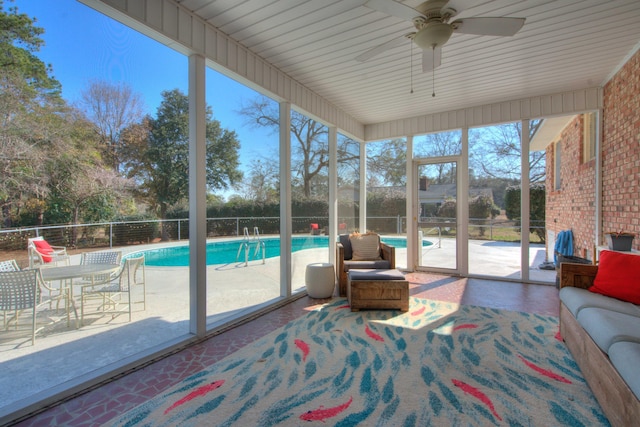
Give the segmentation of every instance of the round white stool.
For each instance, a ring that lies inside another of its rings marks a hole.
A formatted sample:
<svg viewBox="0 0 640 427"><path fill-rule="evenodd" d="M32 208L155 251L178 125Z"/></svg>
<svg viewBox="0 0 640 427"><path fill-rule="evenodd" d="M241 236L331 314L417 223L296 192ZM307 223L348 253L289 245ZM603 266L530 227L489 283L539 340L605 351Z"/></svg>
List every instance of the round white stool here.
<svg viewBox="0 0 640 427"><path fill-rule="evenodd" d="M330 298L334 292L336 279L333 264L329 263L315 263L306 265L305 280L308 296L312 298Z"/></svg>

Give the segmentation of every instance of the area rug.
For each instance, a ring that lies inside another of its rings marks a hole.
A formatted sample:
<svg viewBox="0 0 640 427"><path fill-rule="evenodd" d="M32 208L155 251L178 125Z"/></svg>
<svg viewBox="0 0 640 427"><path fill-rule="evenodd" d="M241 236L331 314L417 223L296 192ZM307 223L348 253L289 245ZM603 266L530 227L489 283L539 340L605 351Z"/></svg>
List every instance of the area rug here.
<svg viewBox="0 0 640 427"><path fill-rule="evenodd" d="M378 310L351 312L345 299L337 299L323 305L199 373L191 376L161 395L123 415L113 424L120 426L287 426L311 425L354 426L493 426L586 426L609 425L558 333L558 319L553 317L412 298L408 312Z"/></svg>

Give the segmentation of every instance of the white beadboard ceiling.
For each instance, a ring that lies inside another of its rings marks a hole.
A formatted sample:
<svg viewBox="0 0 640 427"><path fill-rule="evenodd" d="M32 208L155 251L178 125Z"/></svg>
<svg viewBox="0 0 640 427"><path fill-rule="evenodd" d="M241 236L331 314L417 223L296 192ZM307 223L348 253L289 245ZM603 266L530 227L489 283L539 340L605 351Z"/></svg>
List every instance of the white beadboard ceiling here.
<svg viewBox="0 0 640 427"><path fill-rule="evenodd" d="M442 64L435 72L435 97L432 97L433 74L421 72L420 50L408 42L364 63L357 62L354 58L369 49L413 30L412 23L364 7L364 0L174 0L288 75L364 124L375 123L511 100L603 85L640 44L640 0L452 0L448 3L459 11L457 18L491 16L526 17L525 26L514 37L497 37L454 34L442 50ZM422 0L405 0L406 6L417 7Z"/></svg>

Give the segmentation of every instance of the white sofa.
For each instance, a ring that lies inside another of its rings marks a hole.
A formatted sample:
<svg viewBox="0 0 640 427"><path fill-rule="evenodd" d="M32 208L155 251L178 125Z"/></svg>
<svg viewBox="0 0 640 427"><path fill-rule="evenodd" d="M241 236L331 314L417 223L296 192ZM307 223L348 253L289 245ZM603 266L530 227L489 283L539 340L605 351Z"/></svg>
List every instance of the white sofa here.
<svg viewBox="0 0 640 427"><path fill-rule="evenodd" d="M597 274L598 266L580 264L562 263L560 274L560 332L568 348L572 354L605 414L613 426L625 426L638 425L640 418L640 377L637 370L640 365L640 306L614 298L589 291Z"/></svg>

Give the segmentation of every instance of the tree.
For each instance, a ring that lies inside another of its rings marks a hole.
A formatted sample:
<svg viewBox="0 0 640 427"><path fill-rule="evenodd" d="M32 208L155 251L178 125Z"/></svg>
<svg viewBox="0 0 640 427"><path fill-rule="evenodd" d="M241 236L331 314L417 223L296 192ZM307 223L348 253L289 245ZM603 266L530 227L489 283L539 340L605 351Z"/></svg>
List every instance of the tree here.
<svg viewBox="0 0 640 427"><path fill-rule="evenodd" d="M51 121L55 122L55 114L64 104L60 96L60 83L50 76L52 69L33 54L38 51L44 42L40 37L44 30L34 25L36 20L18 12L16 6L4 11L4 2L0 0L0 168L4 177L0 181L0 201L4 226L11 227L13 219L18 217L22 206L31 206L41 210L43 206L42 199L46 194L48 178L44 170L44 162L50 155L51 144L47 144L41 136L48 133Z"/></svg>
<svg viewBox="0 0 640 427"><path fill-rule="evenodd" d="M439 132L425 135L418 141L414 142L416 156L421 157L437 157L457 155L461 153L462 148L461 139L461 131L457 130L458 131Z"/></svg>
<svg viewBox="0 0 640 427"><path fill-rule="evenodd" d="M131 156L126 158L125 167L129 176L135 179L140 185L141 193L157 212L160 218L165 218L168 208L187 199L189 182L188 172L189 162L189 142L188 97L179 90L162 91L162 101L158 109L156 118L147 117L142 123L131 126L123 133L123 140L127 147L123 149ZM222 129L219 121L212 118L213 114L211 108L206 106L206 170L208 190L226 189L242 180L242 173L238 170L240 145L235 132ZM140 149L134 157L135 148Z"/></svg>
<svg viewBox="0 0 640 427"><path fill-rule="evenodd" d="M546 189L544 183L532 183L529 188L530 206L530 232L536 234L541 242L545 242L546 236L545 217L546 207ZM505 201L506 208L505 212L508 219L515 221L518 226L521 222L521 186L517 185L506 188Z"/></svg>
<svg viewBox="0 0 640 427"><path fill-rule="evenodd" d="M470 147L470 166L477 172L481 170L484 176L505 179L514 179L520 181L521 177L521 122L514 122L505 124L476 129L469 133ZM545 176L545 151L529 152L530 182L544 182ZM530 137L534 135L540 124L541 120L532 120L530 124L529 131Z"/></svg>
<svg viewBox="0 0 640 427"><path fill-rule="evenodd" d="M367 144L367 165L368 183L375 183L375 179L372 181L371 177L378 177L378 182L390 186L402 186L406 184L406 141L403 139L395 139L393 140Z"/></svg>
<svg viewBox="0 0 640 427"><path fill-rule="evenodd" d="M487 223L486 219L489 218L494 219L500 212L499 208L495 205L491 196L487 194L479 194L469 198L468 202L469 208L469 214L470 224L475 223L479 225L479 232L480 236L484 236L487 228L482 225Z"/></svg>
<svg viewBox="0 0 640 427"><path fill-rule="evenodd" d="M60 95L61 87L59 82L51 76L52 70L51 66L44 63L34 55L42 46L45 42L40 36L44 33L44 29L35 25L36 20L18 12L18 7L10 7L8 11L4 11L4 2L0 0L0 69L4 76L9 75L19 76L25 86L31 89L31 98L39 97L44 99L61 101Z"/></svg>
<svg viewBox="0 0 640 427"><path fill-rule="evenodd" d="M110 159L115 171L119 171L121 160L119 151L121 134L128 127L142 120L144 107L142 97L136 93L126 83L113 83L105 81L92 81L89 85L81 94L81 103L87 116L93 123Z"/></svg>
<svg viewBox="0 0 640 427"><path fill-rule="evenodd" d="M415 148L416 156L428 158L459 155L462 149L461 138L461 131L450 131L448 132L440 132L426 135L422 137L423 140L416 143ZM450 174L456 170L451 168L448 163L443 162L432 165L437 169L437 175L432 182L437 184L442 183L451 179Z"/></svg>
<svg viewBox="0 0 640 427"><path fill-rule="evenodd" d="M272 161L263 161L259 159L251 164L248 179L242 184L243 195L244 199L253 201L259 203L277 203L279 195L279 183L278 162Z"/></svg>
<svg viewBox="0 0 640 427"><path fill-rule="evenodd" d="M296 111L292 111L290 129L292 140L292 168L300 177L303 196L308 198L312 196L312 184L314 180L321 185L325 185L329 165L328 128L324 125ZM246 124L253 127L263 127L271 129L275 133L279 132L279 109L277 104L263 95L250 101L238 112L246 118ZM353 154L356 142L348 138L338 138L338 166L355 161L358 157Z"/></svg>
<svg viewBox="0 0 640 427"><path fill-rule="evenodd" d="M104 164L100 151L100 143L91 123L79 111L70 109L63 114L58 115L59 120L56 124L58 136L48 135L47 140L55 142L58 153L46 161L47 174L49 178L49 193L47 201L48 222L69 222L75 224L85 222L109 220L118 213L119 202L128 197L129 182L121 177L110 167ZM75 233L71 243L75 243Z"/></svg>

